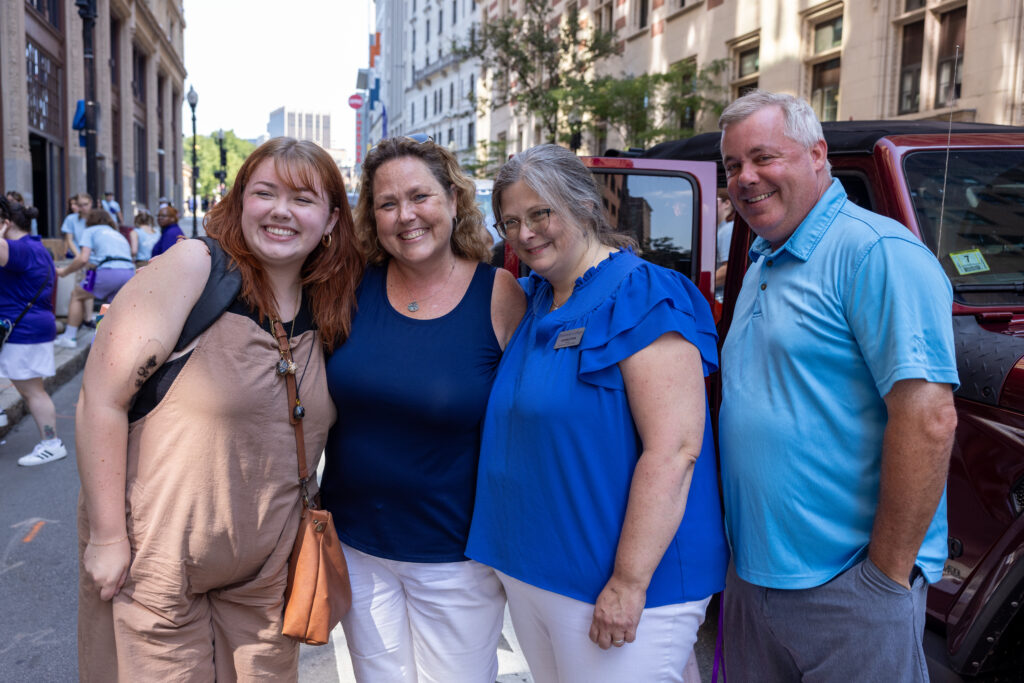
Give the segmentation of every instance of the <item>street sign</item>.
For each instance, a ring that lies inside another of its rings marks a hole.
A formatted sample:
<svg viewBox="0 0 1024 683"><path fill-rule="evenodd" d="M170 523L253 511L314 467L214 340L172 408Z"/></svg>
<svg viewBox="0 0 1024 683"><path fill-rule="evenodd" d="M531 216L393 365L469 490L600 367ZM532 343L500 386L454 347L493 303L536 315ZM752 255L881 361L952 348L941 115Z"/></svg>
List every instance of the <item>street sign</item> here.
<svg viewBox="0 0 1024 683"><path fill-rule="evenodd" d="M354 109L358 110L362 107L364 103L364 99L362 95L357 92L349 97L348 102L349 106Z"/></svg>

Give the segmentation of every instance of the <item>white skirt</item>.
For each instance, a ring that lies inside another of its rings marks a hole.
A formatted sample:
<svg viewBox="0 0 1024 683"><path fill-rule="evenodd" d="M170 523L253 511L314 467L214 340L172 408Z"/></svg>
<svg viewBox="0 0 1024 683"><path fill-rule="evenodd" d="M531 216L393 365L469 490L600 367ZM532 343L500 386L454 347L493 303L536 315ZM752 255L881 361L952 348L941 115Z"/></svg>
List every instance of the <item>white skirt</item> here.
<svg viewBox="0 0 1024 683"><path fill-rule="evenodd" d="M0 349L0 376L13 380L24 380L49 377L55 375L54 343L50 342L32 344L6 343Z"/></svg>

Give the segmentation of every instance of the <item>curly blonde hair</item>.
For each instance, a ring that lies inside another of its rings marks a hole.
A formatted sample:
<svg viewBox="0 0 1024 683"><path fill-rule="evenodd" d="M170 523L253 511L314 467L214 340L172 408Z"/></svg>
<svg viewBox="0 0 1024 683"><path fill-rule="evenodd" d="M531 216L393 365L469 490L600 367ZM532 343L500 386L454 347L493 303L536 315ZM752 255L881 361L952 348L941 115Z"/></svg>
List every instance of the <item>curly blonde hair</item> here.
<svg viewBox="0 0 1024 683"><path fill-rule="evenodd" d="M391 257L379 242L373 204L375 172L386 162L407 157L416 158L423 162L440 185L447 192L454 192L456 203L456 221L451 240L451 249L456 256L479 261L490 260L490 252L486 239L487 233L483 223L483 216L476 202L476 187L474 181L463 172L454 156L445 148L428 139L421 142L411 138L386 138L369 151L363 164L359 197L353 213L359 247L368 263L379 266Z"/></svg>

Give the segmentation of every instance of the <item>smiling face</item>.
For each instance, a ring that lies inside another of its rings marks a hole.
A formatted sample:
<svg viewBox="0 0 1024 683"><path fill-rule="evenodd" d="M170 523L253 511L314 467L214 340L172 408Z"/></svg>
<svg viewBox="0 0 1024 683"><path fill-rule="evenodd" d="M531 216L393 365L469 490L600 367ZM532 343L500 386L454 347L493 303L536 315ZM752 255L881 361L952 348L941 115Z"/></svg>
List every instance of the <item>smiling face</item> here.
<svg viewBox="0 0 1024 683"><path fill-rule="evenodd" d="M424 162L414 157L400 157L383 163L377 170L373 179L373 209L378 239L385 250L398 261L409 264L423 262L451 251L452 222L456 214L456 197L452 190L441 185Z"/></svg>
<svg viewBox="0 0 1024 683"><path fill-rule="evenodd" d="M529 267L555 286L568 286L579 274L580 266L588 261L588 254L591 244L580 227L553 210L545 217L542 210L551 209L551 205L545 201L521 179L503 190L500 197L500 213L502 220L516 219L520 222L519 231L509 234L507 239L520 259ZM535 225L528 227L525 223L534 221Z"/></svg>
<svg viewBox="0 0 1024 683"><path fill-rule="evenodd" d="M808 149L786 136L785 118L782 109L776 106L768 106L740 121L729 124L724 131L721 145L729 192L734 206L755 233L768 240L776 249L789 238L827 189L831 180L826 169L827 147L822 139Z"/></svg>
<svg viewBox="0 0 1024 683"><path fill-rule="evenodd" d="M242 202L241 227L246 244L264 267L300 270L306 258L314 249L327 232L333 229L339 215L337 207L332 211L321 187L294 187L278 174L273 159L264 159L252 172L243 191Z"/></svg>

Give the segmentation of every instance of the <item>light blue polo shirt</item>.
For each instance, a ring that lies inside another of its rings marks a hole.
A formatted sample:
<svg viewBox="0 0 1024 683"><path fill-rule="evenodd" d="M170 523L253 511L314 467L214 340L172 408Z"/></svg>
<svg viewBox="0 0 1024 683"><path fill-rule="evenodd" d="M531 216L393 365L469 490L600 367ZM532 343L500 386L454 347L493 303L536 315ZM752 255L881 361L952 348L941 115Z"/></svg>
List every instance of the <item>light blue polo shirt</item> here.
<svg viewBox="0 0 1024 683"><path fill-rule="evenodd" d="M81 249L86 247L90 249L89 261L99 269L119 269L134 268L134 261L131 254L130 243L118 230L106 225L97 225L86 228L78 245Z"/></svg>
<svg viewBox="0 0 1024 683"><path fill-rule="evenodd" d="M799 589L821 585L861 559L870 539L878 497L882 443L887 414L883 398L898 380L914 378L958 385L952 328L952 288L936 259L905 226L848 202L839 180L834 182L785 244L775 250L761 237L755 241L722 356L723 399L719 421L721 460L727 529L738 575L747 582L771 588ZM916 561L930 583L939 580L947 553L945 492Z"/></svg>

